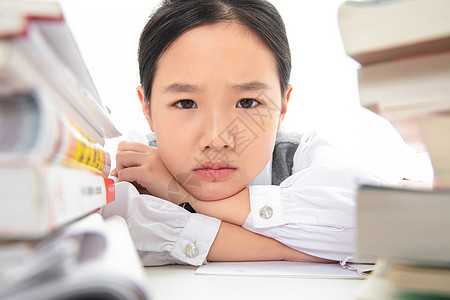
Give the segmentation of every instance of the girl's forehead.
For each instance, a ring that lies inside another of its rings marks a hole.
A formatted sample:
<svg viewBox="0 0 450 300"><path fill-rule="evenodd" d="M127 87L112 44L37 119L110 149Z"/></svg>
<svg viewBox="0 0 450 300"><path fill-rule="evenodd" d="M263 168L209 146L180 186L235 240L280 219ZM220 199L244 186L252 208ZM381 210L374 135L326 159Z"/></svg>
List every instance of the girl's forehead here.
<svg viewBox="0 0 450 300"><path fill-rule="evenodd" d="M268 47L264 44L256 33L248 27L236 21L221 21L219 22L197 25L181 34L167 49L165 53L181 48L185 51L192 50L198 50L199 47L216 48L214 49L225 48L242 48L251 47L252 49L256 49L260 48L266 51L270 51Z"/></svg>
<svg viewBox="0 0 450 300"><path fill-rule="evenodd" d="M249 28L234 21L224 21L211 24L201 25L195 27L185 32L175 40L161 57L159 63L159 68L176 68L181 71L182 67L188 67L192 71L204 68L208 69L216 67L218 71L224 72L230 70L244 72L246 67L249 68L253 66L255 70L259 66L261 69L268 65L272 70L276 71L276 63L275 58L271 51Z"/></svg>

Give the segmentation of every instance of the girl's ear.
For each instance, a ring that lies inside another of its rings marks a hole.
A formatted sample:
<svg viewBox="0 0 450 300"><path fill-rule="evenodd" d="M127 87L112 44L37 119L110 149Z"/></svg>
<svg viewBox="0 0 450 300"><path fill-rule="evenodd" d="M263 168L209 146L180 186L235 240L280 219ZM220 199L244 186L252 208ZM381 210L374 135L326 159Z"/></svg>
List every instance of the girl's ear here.
<svg viewBox="0 0 450 300"><path fill-rule="evenodd" d="M150 111L150 101L145 101L144 92L142 85L138 85L136 89L138 96L139 99L142 107L142 111L149 125L152 132L154 132L153 124Z"/></svg>
<svg viewBox="0 0 450 300"><path fill-rule="evenodd" d="M282 100L282 104L281 108L279 121L277 130L279 130L284 119L287 111L287 106L290 99L291 93L293 88L292 85L288 85L286 92L286 95L285 99Z"/></svg>

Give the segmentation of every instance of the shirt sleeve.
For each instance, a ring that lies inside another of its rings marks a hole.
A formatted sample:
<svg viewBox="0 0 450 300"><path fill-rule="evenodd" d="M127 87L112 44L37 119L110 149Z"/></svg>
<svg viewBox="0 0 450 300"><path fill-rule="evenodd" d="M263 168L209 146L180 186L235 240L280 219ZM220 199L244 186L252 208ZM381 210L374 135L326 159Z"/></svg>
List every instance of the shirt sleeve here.
<svg viewBox="0 0 450 300"><path fill-rule="evenodd" d="M144 266L152 266L170 264L187 264L199 266L206 263L206 257L219 229L221 221L215 218L199 214L193 214L178 206L165 200L152 196L139 194L133 185L127 182L116 183L116 200L108 204L102 209L101 214L105 217L113 215L121 215L127 222L130 233Z"/></svg>
<svg viewBox="0 0 450 300"><path fill-rule="evenodd" d="M381 179L361 169L340 157L329 144L319 138L315 135L311 135L301 142L294 156L293 174L282 182L279 186L256 185L249 187L251 211L243 226L247 230L272 238L299 251L321 258L342 261L354 255L354 243L356 230L355 219L356 191L359 184L380 184L384 183Z"/></svg>

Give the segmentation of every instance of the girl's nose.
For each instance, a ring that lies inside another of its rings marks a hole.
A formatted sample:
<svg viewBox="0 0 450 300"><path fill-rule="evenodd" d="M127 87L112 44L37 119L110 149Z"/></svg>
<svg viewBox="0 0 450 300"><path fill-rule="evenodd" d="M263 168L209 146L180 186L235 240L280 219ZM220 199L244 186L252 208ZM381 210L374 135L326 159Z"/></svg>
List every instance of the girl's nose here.
<svg viewBox="0 0 450 300"><path fill-rule="evenodd" d="M226 117L221 117L217 114L211 114L208 118L203 124L204 126L203 133L199 141L199 147L201 151L212 149L217 151L226 150L232 150L235 146L235 137L228 129L231 123Z"/></svg>

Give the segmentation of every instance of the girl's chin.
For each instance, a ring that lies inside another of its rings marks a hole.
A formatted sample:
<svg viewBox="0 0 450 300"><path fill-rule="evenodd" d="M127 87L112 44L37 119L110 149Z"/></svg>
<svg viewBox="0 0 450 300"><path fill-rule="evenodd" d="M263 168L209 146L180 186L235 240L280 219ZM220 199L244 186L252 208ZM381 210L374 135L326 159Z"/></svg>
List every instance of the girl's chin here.
<svg viewBox="0 0 450 300"><path fill-rule="evenodd" d="M197 199L203 201L211 201L222 200L233 196L240 192L244 188L230 190L226 189L218 189L216 188L211 190L206 188L201 188L201 192L197 192L197 197L193 196ZM190 194L193 195L193 193Z"/></svg>

